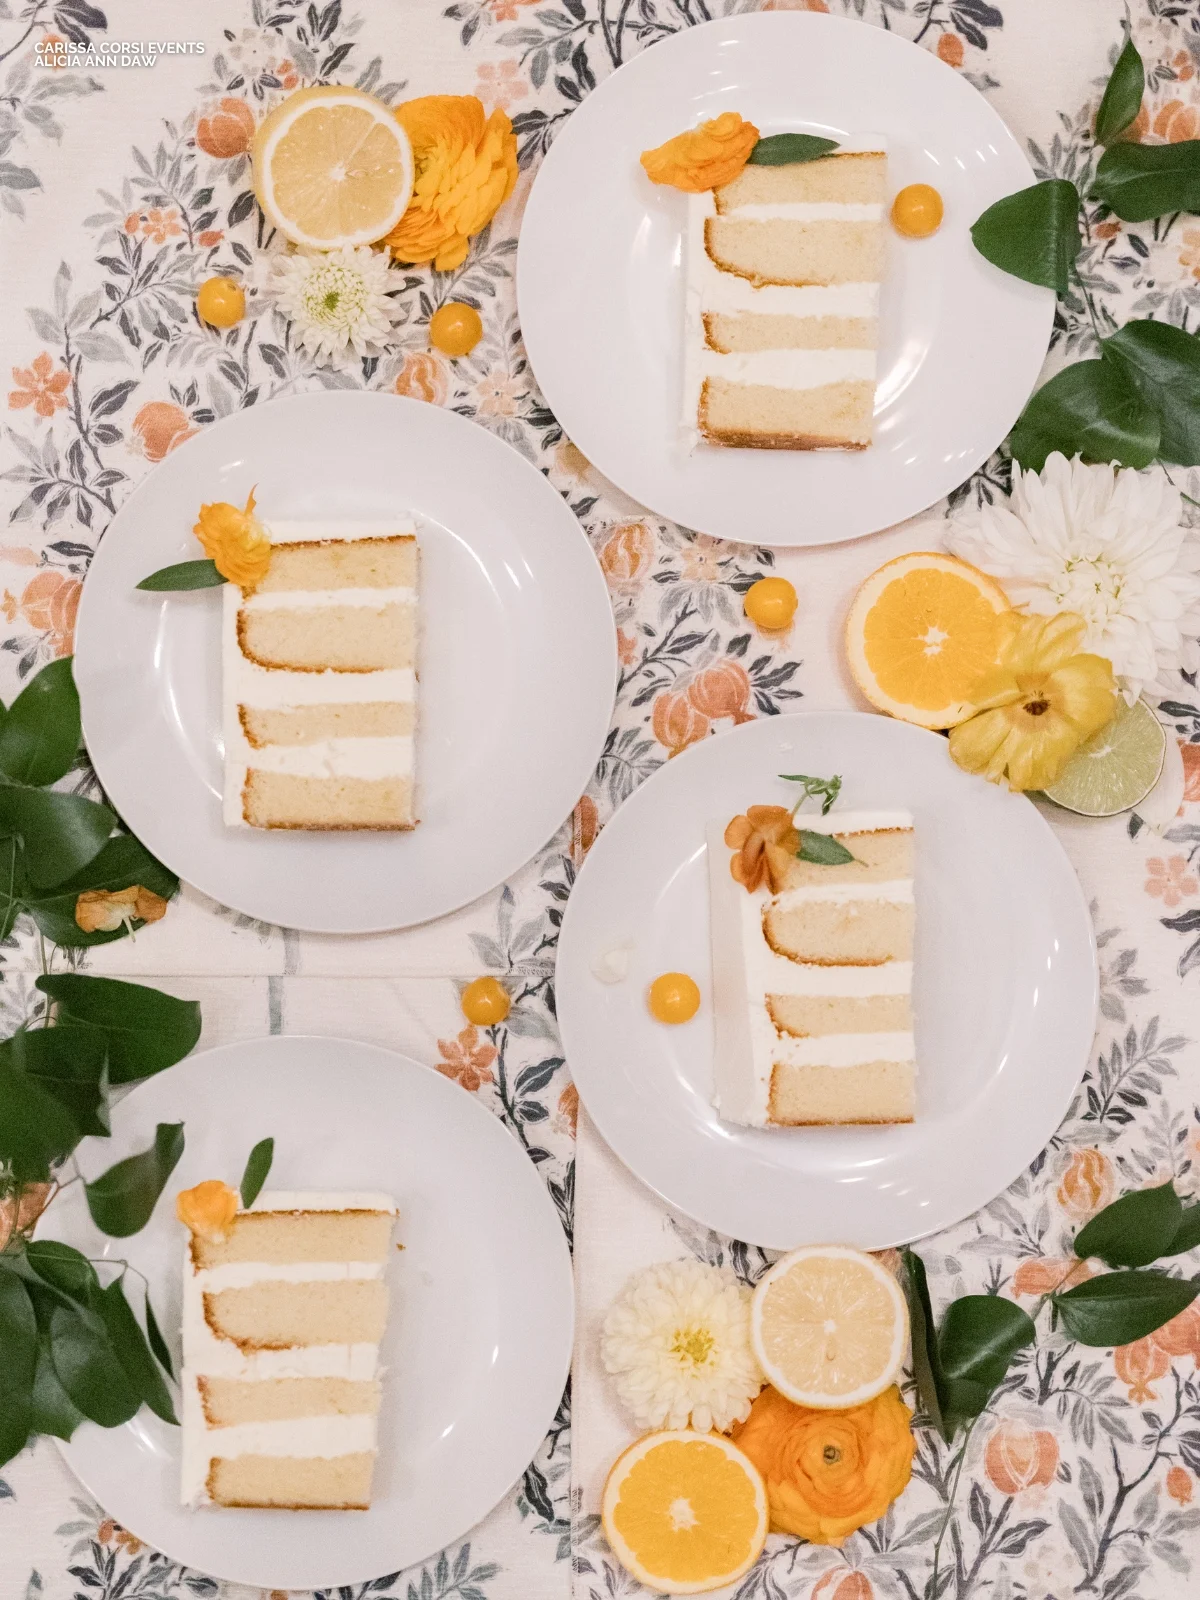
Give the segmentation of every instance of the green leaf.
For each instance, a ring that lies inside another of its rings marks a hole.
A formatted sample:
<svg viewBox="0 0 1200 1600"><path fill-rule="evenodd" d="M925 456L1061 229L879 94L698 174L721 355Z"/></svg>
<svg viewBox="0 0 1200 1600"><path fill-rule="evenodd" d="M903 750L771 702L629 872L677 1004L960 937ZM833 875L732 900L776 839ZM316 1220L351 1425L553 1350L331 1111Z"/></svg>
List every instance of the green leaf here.
<svg viewBox="0 0 1200 1600"><path fill-rule="evenodd" d="M9 1039L0 1041L0 1058L34 1078L70 1112L80 1135L107 1136L110 1132L106 1102L107 1077L106 1068L107 1053L103 1036L91 1029L61 1025L20 1030Z"/></svg>
<svg viewBox="0 0 1200 1600"><path fill-rule="evenodd" d="M83 1024L101 1030L107 1044L110 1081L117 1085L155 1074L184 1058L196 1044L201 1030L200 1008L196 1002L177 999L151 987L117 980L74 973L38 977L35 985L57 1003L59 1021Z"/></svg>
<svg viewBox="0 0 1200 1600"><path fill-rule="evenodd" d="M1064 179L1048 179L995 202L977 219L970 232L977 250L1001 270L1029 282L1051 288L1062 295L1068 287L1070 272L1080 249L1079 194L1074 184Z"/></svg>
<svg viewBox="0 0 1200 1600"><path fill-rule="evenodd" d="M818 798L822 800L822 815L827 815L840 794L842 779L840 775L836 775L829 779L799 774L778 774L782 780L797 783L803 785L803 793L801 801L797 802L797 807L803 803L803 799Z"/></svg>
<svg viewBox="0 0 1200 1600"><path fill-rule="evenodd" d="M240 1192L243 1207L249 1209L260 1192L271 1168L274 1151L274 1138L266 1138L256 1144L249 1155L241 1181Z"/></svg>
<svg viewBox="0 0 1200 1600"><path fill-rule="evenodd" d="M49 663L23 688L0 725L0 771L16 782L40 787L56 782L71 768L80 744L81 733L79 700L72 674L72 659L67 657Z"/></svg>
<svg viewBox="0 0 1200 1600"><path fill-rule="evenodd" d="M759 138L748 158L749 164L775 166L806 163L825 156L838 147L838 141L818 136L796 133L787 133Z"/></svg>
<svg viewBox="0 0 1200 1600"><path fill-rule="evenodd" d="M60 947L89 947L126 937L130 929L124 926L112 932L85 933L74 920L77 894L90 890L122 890L138 884L169 900L177 891L179 880L132 835L122 834L111 838L83 870L48 894L27 897L27 908L44 936ZM133 918L132 927L134 932L144 924Z"/></svg>
<svg viewBox="0 0 1200 1600"><path fill-rule="evenodd" d="M1140 395L1147 408L1157 416L1160 428L1159 459L1184 466L1200 464L1200 339L1168 323L1137 319L1126 324L1101 343L1105 361L1113 363Z"/></svg>
<svg viewBox="0 0 1200 1600"><path fill-rule="evenodd" d="M118 1278L101 1291L97 1309L107 1329L111 1344L129 1381L153 1412L167 1422L178 1426L178 1419L169 1393Z"/></svg>
<svg viewBox="0 0 1200 1600"><path fill-rule="evenodd" d="M1014 459L1027 470L1040 471L1049 455L1058 450L1069 459L1078 453L1087 461L1143 468L1158 455L1160 434L1157 418L1134 386L1107 362L1094 358L1069 365L1034 393L1014 427L1009 443Z"/></svg>
<svg viewBox="0 0 1200 1600"><path fill-rule="evenodd" d="M0 835L18 837L24 845L24 865L30 884L36 888L52 888L83 869L99 852L115 827L116 817L108 807L80 796L12 785L0 785Z"/></svg>
<svg viewBox="0 0 1200 1600"><path fill-rule="evenodd" d="M1074 1253L1082 1260L1097 1256L1111 1267L1140 1267L1149 1265L1166 1252L1178 1229L1182 1215L1182 1206L1172 1182L1161 1186L1126 1194L1101 1210L1080 1231L1073 1242Z"/></svg>
<svg viewBox="0 0 1200 1600"><path fill-rule="evenodd" d="M115 1164L93 1182L84 1184L89 1211L97 1227L112 1237L126 1237L138 1232L146 1225L171 1174L182 1155L185 1141L183 1124L157 1124L154 1144L148 1149Z"/></svg>
<svg viewBox="0 0 1200 1600"><path fill-rule="evenodd" d="M55 1373L72 1403L87 1417L104 1427L116 1427L129 1420L141 1406L141 1396L127 1376L112 1346L105 1323L99 1313L85 1306L60 1304L52 1311L49 1327L50 1346Z"/></svg>
<svg viewBox="0 0 1200 1600"><path fill-rule="evenodd" d="M145 1308L148 1342L156 1358L169 1375L174 1379L174 1370L170 1352L155 1316L148 1292L146 1293Z"/></svg>
<svg viewBox="0 0 1200 1600"><path fill-rule="evenodd" d="M1150 1334L1189 1306L1200 1291L1200 1281L1172 1278L1153 1271L1122 1270L1094 1278L1050 1298L1069 1336L1085 1346L1110 1347L1131 1343Z"/></svg>
<svg viewBox="0 0 1200 1600"><path fill-rule="evenodd" d="M46 1181L50 1175L51 1168L73 1150L82 1135L72 1114L38 1079L23 1072L9 1055L0 1057L0 1162L7 1162L18 1182Z"/></svg>
<svg viewBox="0 0 1200 1600"><path fill-rule="evenodd" d="M943 1379L925 1269L922 1259L906 1246L901 1252L905 1273L905 1287L909 1310L913 1369L920 1405L948 1444L954 1429L943 1416L941 1394Z"/></svg>
<svg viewBox="0 0 1200 1600"><path fill-rule="evenodd" d="M54 1436L66 1440L70 1439L75 1429L84 1419L63 1388L54 1366L48 1335L39 1338L36 1355L36 1365L32 1393L32 1412L31 1433Z"/></svg>
<svg viewBox="0 0 1200 1600"><path fill-rule="evenodd" d="M68 1298L90 1306L99 1291L99 1282L93 1263L78 1250L59 1240L31 1240L26 1249L26 1258L39 1280Z"/></svg>
<svg viewBox="0 0 1200 1600"><path fill-rule="evenodd" d="M1145 76L1143 62L1127 30L1124 44L1104 92L1096 119L1096 141L1107 146L1132 124L1139 112L1145 88Z"/></svg>
<svg viewBox="0 0 1200 1600"><path fill-rule="evenodd" d="M800 847L796 853L797 859L821 865L841 865L855 860L855 856L833 835L800 828Z"/></svg>
<svg viewBox="0 0 1200 1600"><path fill-rule="evenodd" d="M136 587L143 591L180 591L210 588L222 585L227 581L219 572L211 559L200 559L170 565L155 572L139 582Z"/></svg>
<svg viewBox="0 0 1200 1600"><path fill-rule="evenodd" d="M12 1458L24 1447L32 1425L33 1415L32 1397L36 1365L37 1325L32 1303L25 1285L16 1275L0 1268L0 1466Z"/></svg>
<svg viewBox="0 0 1200 1600"><path fill-rule="evenodd" d="M1200 1202L1183 1207L1179 1225L1167 1248L1159 1254L1166 1256L1178 1255L1200 1247Z"/></svg>
<svg viewBox="0 0 1200 1600"><path fill-rule="evenodd" d="M1091 197L1100 201L1124 222L1142 222L1180 211L1191 213L1200 212L1200 141L1190 140L1158 145L1119 143L1106 150L1098 162L1089 193Z"/></svg>
<svg viewBox="0 0 1200 1600"><path fill-rule="evenodd" d="M946 1414L952 1425L980 1415L1006 1375L1015 1352L1035 1341L1035 1325L1027 1313L1013 1302L999 1296L971 1295L954 1300L947 1309L937 1340L946 1398Z"/></svg>
<svg viewBox="0 0 1200 1600"><path fill-rule="evenodd" d="M0 939L7 939L18 917L24 909L24 898L27 888L22 849L15 837L0 838Z"/></svg>

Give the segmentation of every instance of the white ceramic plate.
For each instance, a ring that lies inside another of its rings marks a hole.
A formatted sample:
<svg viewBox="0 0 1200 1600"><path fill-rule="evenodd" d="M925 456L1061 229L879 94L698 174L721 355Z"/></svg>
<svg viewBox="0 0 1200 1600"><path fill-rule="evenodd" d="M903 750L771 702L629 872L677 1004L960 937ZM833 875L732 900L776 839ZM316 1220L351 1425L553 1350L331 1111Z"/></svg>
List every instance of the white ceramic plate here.
<svg viewBox="0 0 1200 1600"><path fill-rule="evenodd" d="M993 1198L1033 1160L1061 1121L1088 1058L1096 1022L1097 970L1091 922L1078 882L1061 847L1031 802L958 770L940 736L876 715L815 713L764 718L695 746L665 765L627 800L593 846L567 905L557 957L557 1007L565 1053L586 1108L610 1146L635 1174L674 1206L723 1234L780 1250L808 1242L846 1242L874 1250L917 1238L959 1221ZM919 1068L917 1118L908 1126L753 1130L721 1122L711 1106L713 1045L705 825L760 803L780 803L795 790L776 774L796 772L844 777L840 805L848 809L907 808L914 814L917 842L914 1001ZM700 984L705 1002L693 1022L669 1028L651 1019L644 996L652 978L668 969L690 972ZM632 970L620 985L604 985L590 972L595 956L632 938Z"/></svg>
<svg viewBox="0 0 1200 1600"><path fill-rule="evenodd" d="M131 830L179 876L227 906L270 922L321 932L363 933L418 924L468 903L517 871L557 829L587 784L607 733L616 681L615 631L603 577L575 517L540 473L502 441L449 410L397 396L346 391L313 393L251 407L204 429L158 465L114 518L90 567L78 618L75 664L87 748L106 792ZM157 568L201 554L190 531L202 501L243 502L253 485L263 518L382 518L410 509L420 517L423 585L417 782L421 823L414 832L329 834L225 828L221 818L220 589L166 597L135 591L136 582Z"/></svg>
<svg viewBox="0 0 1200 1600"><path fill-rule="evenodd" d="M56 1235L92 1255L127 1260L146 1276L174 1360L178 1363L183 1231L173 1216L176 1192L213 1176L237 1185L250 1147L266 1135L277 1141L269 1188L378 1190L396 1197L398 1252L387 1270L391 1310L382 1352L386 1372L373 1505L367 1513L184 1509L179 1505L180 1434L145 1409L119 1430L83 1424L62 1452L104 1510L154 1547L200 1572L265 1589L305 1590L355 1584L416 1564L461 1537L502 1498L533 1457L558 1408L569 1366L574 1316L569 1252L556 1211L535 1169L499 1121L439 1073L377 1047L335 1039L276 1037L230 1045L197 1056L138 1087L116 1110L112 1140L84 1142L79 1163L88 1177L151 1142L156 1122L186 1122L186 1150L147 1229L129 1240L108 1240L91 1225L77 1186L54 1207Z"/></svg>
<svg viewBox="0 0 1200 1600"><path fill-rule="evenodd" d="M930 53L879 27L816 13L796 11L738 15L665 38L601 83L569 118L538 173L522 223L518 263L519 310L525 343L542 392L568 435L607 477L655 512L715 536L782 547L847 540L895 524L934 503L974 472L1006 435L1031 391L1045 356L1053 318L1054 294L1000 273L973 250L968 227L990 203L1034 181L1029 165L999 116L967 82ZM639 152L726 110L737 110L765 133L808 131L835 138L870 133L888 137L890 193L916 181L934 184L945 198L946 216L938 235L921 242L891 236L884 291L874 445L865 452L783 452L702 446L689 454L681 432L684 194L651 184L638 165Z"/></svg>

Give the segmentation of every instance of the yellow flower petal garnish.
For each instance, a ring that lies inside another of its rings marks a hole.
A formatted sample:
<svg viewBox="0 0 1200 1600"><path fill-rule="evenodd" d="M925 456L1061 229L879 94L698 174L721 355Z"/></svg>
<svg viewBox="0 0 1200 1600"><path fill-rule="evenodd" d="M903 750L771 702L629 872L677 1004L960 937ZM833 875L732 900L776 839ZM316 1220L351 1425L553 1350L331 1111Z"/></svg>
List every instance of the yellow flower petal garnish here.
<svg viewBox="0 0 1200 1600"><path fill-rule="evenodd" d="M265 530L254 515L255 497L253 489L243 510L227 502L202 505L193 532L223 577L251 590L265 575L270 562L271 546Z"/></svg>
<svg viewBox="0 0 1200 1600"><path fill-rule="evenodd" d="M672 186L688 192L700 192L730 183L741 172L759 139L759 130L735 112L726 112L695 129L678 135L657 148L643 152L639 160L652 182Z"/></svg>
<svg viewBox="0 0 1200 1600"><path fill-rule="evenodd" d="M239 1209L239 1194L220 1180L208 1180L178 1194L176 1204L177 1218L195 1234L208 1240L219 1240L225 1237Z"/></svg>
<svg viewBox="0 0 1200 1600"><path fill-rule="evenodd" d="M485 120L483 105L476 96L430 95L400 104L394 114L409 136L415 164L413 195L401 221L382 242L401 263L432 262L436 270L447 271L459 266L467 256L469 238L481 231L512 192L517 178L517 143L509 116L498 108Z"/></svg>
<svg viewBox="0 0 1200 1600"><path fill-rule="evenodd" d="M159 920L166 914L168 903L166 899L140 885L132 885L123 890L113 891L95 890L78 893L75 907L75 922L84 933L112 932L134 920L149 923Z"/></svg>
<svg viewBox="0 0 1200 1600"><path fill-rule="evenodd" d="M1087 625L1077 614L1066 612L1049 617L1035 616L1021 619L1002 651L999 663L972 686L969 698L979 712L950 731L950 754L961 767L998 783L1004 777L1012 790L1040 789L1053 782L1079 746L1113 717L1116 686L1111 663L1101 656L1077 652Z"/></svg>
<svg viewBox="0 0 1200 1600"><path fill-rule="evenodd" d="M724 843L736 852L730 860L731 876L752 894L766 880L773 893L779 893L800 843L800 835L795 826L792 812L781 806L749 806L747 813L732 818L724 833Z"/></svg>

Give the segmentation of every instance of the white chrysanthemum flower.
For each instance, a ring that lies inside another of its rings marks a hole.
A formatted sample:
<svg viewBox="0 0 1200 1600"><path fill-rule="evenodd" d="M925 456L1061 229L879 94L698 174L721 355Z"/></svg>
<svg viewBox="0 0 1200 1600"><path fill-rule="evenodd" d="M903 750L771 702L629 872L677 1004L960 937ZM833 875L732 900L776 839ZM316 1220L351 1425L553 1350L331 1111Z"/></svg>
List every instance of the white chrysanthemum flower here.
<svg viewBox="0 0 1200 1600"><path fill-rule="evenodd" d="M611 1307L604 1324L601 1353L606 1370L615 1377L618 1394L639 1427L725 1431L747 1416L764 1380L750 1343L750 1291L716 1268L691 1259L652 1265L634 1276Z"/></svg>
<svg viewBox="0 0 1200 1600"><path fill-rule="evenodd" d="M1041 474L1014 466L1011 498L981 508L977 522L953 526L946 541L952 552L1000 580L1016 608L1040 614L1074 611L1088 622L1083 649L1109 658L1130 704L1147 687L1169 688L1173 673L1200 667L1200 538L1181 524L1181 496L1159 467L1144 471L1085 464L1056 453L1049 455Z"/></svg>
<svg viewBox="0 0 1200 1600"><path fill-rule="evenodd" d="M298 342L316 358L332 362L351 354L361 357L383 352L399 309L388 290L400 284L399 276L392 273L387 254L362 246L342 248L328 253L300 250L275 257L270 270L270 287L279 310L292 322Z"/></svg>

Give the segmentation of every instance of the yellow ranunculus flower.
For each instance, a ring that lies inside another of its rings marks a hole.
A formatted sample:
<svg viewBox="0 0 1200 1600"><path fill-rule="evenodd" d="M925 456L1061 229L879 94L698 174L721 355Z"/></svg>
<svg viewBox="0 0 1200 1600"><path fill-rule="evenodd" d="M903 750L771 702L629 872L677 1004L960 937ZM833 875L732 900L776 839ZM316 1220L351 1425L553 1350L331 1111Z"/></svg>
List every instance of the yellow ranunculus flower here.
<svg viewBox="0 0 1200 1600"><path fill-rule="evenodd" d="M1116 685L1111 664L1105 657L1077 651L1087 625L1077 614L1066 612L1049 617L1035 616L1020 619L1002 650L999 663L972 686L968 698L978 712L950 731L950 754L961 767L998 783L1004 777L1012 790L1040 789L1054 782L1076 749L1110 720L1116 708Z"/></svg>
<svg viewBox="0 0 1200 1600"><path fill-rule="evenodd" d="M414 156L415 176L412 198L398 226L382 241L402 264L431 262L438 271L452 270L466 259L469 239L483 229L513 190L517 177L517 144L508 115L498 108L485 120L483 105L476 96L430 95L406 102L395 108L395 116L408 134Z"/></svg>
<svg viewBox="0 0 1200 1600"><path fill-rule="evenodd" d="M176 1201L176 1217L193 1233L207 1240L219 1240L226 1236L239 1209L239 1194L220 1180L206 1180L192 1188L178 1193Z"/></svg>
<svg viewBox="0 0 1200 1600"><path fill-rule="evenodd" d="M759 139L759 129L734 112L726 112L694 129L678 135L657 148L643 152L639 160L652 182L672 186L688 192L700 192L728 184L741 172Z"/></svg>
<svg viewBox="0 0 1200 1600"><path fill-rule="evenodd" d="M223 577L249 590L265 576L270 561L271 547L265 530L254 514L255 496L252 490L243 510L225 502L202 505L193 532Z"/></svg>

